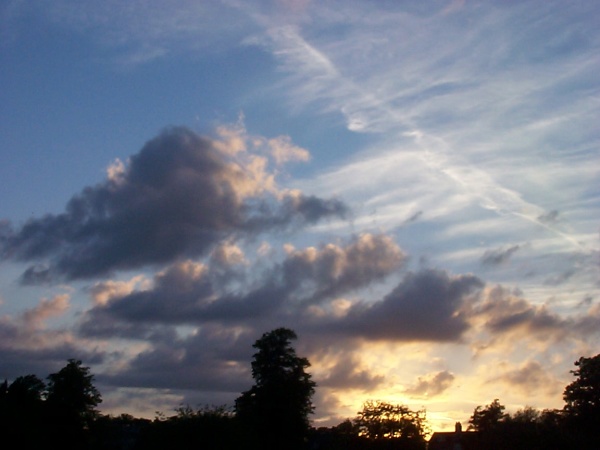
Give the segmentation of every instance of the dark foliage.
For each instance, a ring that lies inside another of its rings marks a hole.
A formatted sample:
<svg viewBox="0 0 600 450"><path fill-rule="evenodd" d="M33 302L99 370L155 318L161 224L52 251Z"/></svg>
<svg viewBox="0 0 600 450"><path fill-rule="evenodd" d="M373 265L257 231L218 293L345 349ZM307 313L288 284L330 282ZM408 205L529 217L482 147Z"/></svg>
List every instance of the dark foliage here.
<svg viewBox="0 0 600 450"><path fill-rule="evenodd" d="M139 446L152 424L151 420L136 418L127 414L121 414L120 416L114 417L106 415L99 415L90 428L89 450L133 450L137 448L143 448Z"/></svg>
<svg viewBox="0 0 600 450"><path fill-rule="evenodd" d="M244 437L232 412L225 407L207 407L195 411L189 407L179 408L177 415L164 419L157 419L134 430L137 438L132 450L161 450L169 448L180 450L194 450L201 449L222 450L247 448L244 444Z"/></svg>
<svg viewBox="0 0 600 450"><path fill-rule="evenodd" d="M372 440L391 439L414 443L420 443L424 449L426 428L425 425L425 411L413 411L404 405L398 405L380 401L368 401L363 404L363 407L354 421L358 434Z"/></svg>
<svg viewBox="0 0 600 450"><path fill-rule="evenodd" d="M565 407L565 411L572 420L584 426L591 425L599 426L600 422L600 354L590 358L581 357L575 364L578 368L570 372L578 378L566 387L563 396L566 403Z"/></svg>
<svg viewBox="0 0 600 450"><path fill-rule="evenodd" d="M332 428L319 428L312 431L310 448L317 450L359 449L364 450L424 450L426 446L425 434L426 428L424 411L412 411L408 407L381 401L366 401L354 420L347 420Z"/></svg>
<svg viewBox="0 0 600 450"><path fill-rule="evenodd" d="M25 375L17 378L9 385L6 380L0 387L0 426L3 442L19 442L19 448L33 448L40 447L46 442L43 433L32 432L32 430L41 430L45 427L47 414L43 400L45 393L45 383L35 375Z"/></svg>
<svg viewBox="0 0 600 450"><path fill-rule="evenodd" d="M250 444L257 448L270 449L295 449L304 447L308 436L309 426L309 414L313 412L312 398L316 384L311 379L311 375L304 370L311 365L306 358L298 357L290 342L297 338L294 331L284 328L279 328L262 335L253 346L259 351L253 355L252 372L255 384L238 398L235 406L237 419L246 432Z"/></svg>
<svg viewBox="0 0 600 450"><path fill-rule="evenodd" d="M93 384L93 378L88 367L83 367L81 361L70 359L65 367L58 372L48 376L48 382L45 405L48 413L47 422L48 427L47 438L51 445L65 449L79 449L88 445L89 429L98 415L96 407L102 400L100 393Z"/></svg>
<svg viewBox="0 0 600 450"><path fill-rule="evenodd" d="M499 425L507 419L508 415L504 413L505 406L500 404L499 400L495 399L494 401L485 407L477 406L472 416L469 421L469 429L472 430L482 432L490 432L499 427Z"/></svg>

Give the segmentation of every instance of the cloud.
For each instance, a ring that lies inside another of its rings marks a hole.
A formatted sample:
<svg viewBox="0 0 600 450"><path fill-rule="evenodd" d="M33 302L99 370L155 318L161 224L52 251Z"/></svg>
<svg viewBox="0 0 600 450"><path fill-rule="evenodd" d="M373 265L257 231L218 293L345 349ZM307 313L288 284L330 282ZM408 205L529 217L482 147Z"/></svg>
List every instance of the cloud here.
<svg viewBox="0 0 600 450"><path fill-rule="evenodd" d="M484 328L496 336L506 336L512 339L523 338L535 339L545 342L557 342L569 337L587 339L591 336L599 333L598 324L600 324L600 308L593 304L584 314L560 314L554 311L546 304L538 305L530 302L526 299L518 296L503 286L494 286L485 293L484 298L470 313L474 321L479 320L483 321Z"/></svg>
<svg viewBox="0 0 600 450"><path fill-rule="evenodd" d="M403 224L406 225L416 221L423 215L423 211L421 210L419 210L404 221Z"/></svg>
<svg viewBox="0 0 600 450"><path fill-rule="evenodd" d="M138 285L145 282L145 276L139 275L128 281L121 281L109 280L98 282L87 289L91 296L94 304L101 305L105 305L111 298L118 297L123 297L133 292Z"/></svg>
<svg viewBox="0 0 600 450"><path fill-rule="evenodd" d="M582 30L593 31L596 27L585 8L569 11L572 16L559 17L551 12L555 5L550 3L543 8L468 8L459 14L449 14L430 8L425 15L398 5L385 11L356 5L343 15L327 6L319 5L313 15L328 23L346 26L351 21L351 38L341 39L338 33L311 33L299 27L272 23L265 33L269 39L258 40L275 58L287 76L282 90L294 108L304 108L312 112L344 115L349 130L382 136L382 141L395 143L394 153L406 153L409 145L427 166L428 174L443 176L452 193L500 216L511 214L526 226L541 225L571 246L581 250L582 244L571 232L558 229L554 212L547 213L532 192L557 186L551 195L558 198L580 196L574 187L581 186L582 178L593 185L590 169L593 158L587 147L584 158L569 158L569 164L560 165L561 178L543 179L557 171L553 164L545 164L531 177L529 168L540 165L539 153L534 148L552 148L559 153L566 135L593 135L590 114L578 115L574 103L586 111L595 109L586 96L568 99L561 68L570 67L569 80L583 92L594 85L593 71L588 61L595 48ZM523 52L521 26L525 17L540 18L533 29L527 28L526 38L538 43L532 51ZM532 124L557 121L555 136L544 127L536 130L525 129ZM411 193L430 182L423 171L418 171L421 178L405 190ZM555 30L568 28L569 17L581 25L579 32L566 32L557 37ZM519 160L518 169L524 172L522 177L512 177L516 166L504 163L508 155ZM365 154L374 159L388 158L376 145ZM385 186L381 178L370 176L367 184L377 193L373 186ZM473 21L469 33L464 34L464 17ZM434 37L428 31L433 23L439 31ZM351 178L344 185L356 184L356 178ZM397 166L396 173L404 172L405 166ZM498 107L491 110L486 106L493 103ZM474 129L471 125L475 120L480 125ZM461 211L461 221L468 217Z"/></svg>
<svg viewBox="0 0 600 450"><path fill-rule="evenodd" d="M485 328L496 335L509 334L514 337L518 334L541 338L545 340L552 336L559 338L564 335L572 325L570 321L553 312L546 305L535 305L522 298L515 295L506 288L496 285L487 292L485 298L477 307L473 313L474 318L478 316L485 320Z"/></svg>
<svg viewBox="0 0 600 450"><path fill-rule="evenodd" d="M48 260L30 267L23 275L22 280L29 283L48 281L59 276L76 279L107 275L118 269L134 269L154 264L165 264L181 258L203 256L224 240L251 236L267 231L311 224L327 217L342 217L349 211L339 200L326 200L313 196L305 196L299 191L278 191L264 158L232 148L238 141L219 141L198 135L186 128L176 127L168 129L150 141L125 164L118 162L112 165L104 182L86 188L68 202L64 213L30 220L12 234L5 224L2 228L2 258L26 261Z"/></svg>
<svg viewBox="0 0 600 450"><path fill-rule="evenodd" d="M551 276L544 280L544 284L552 286L556 286L565 283L578 272L574 269L569 269L561 273Z"/></svg>
<svg viewBox="0 0 600 450"><path fill-rule="evenodd" d="M200 324L211 322L235 324L247 321L277 317L284 318L306 313L307 305L333 299L338 295L365 287L393 273L402 265L405 256L399 248L388 236L365 234L354 238L344 246L329 244L319 249L311 247L302 251L291 250L284 261L269 268L263 278L244 283L245 276L236 271L235 267L229 271L221 265L214 266L189 260L175 263L155 275L149 287L144 283L136 290L132 282L107 282L96 284L91 290L97 305L90 310L82 325L82 332L88 335L107 336L118 334L131 337L137 333L145 337L153 324ZM221 254L222 248L217 248L217 254Z"/></svg>
<svg viewBox="0 0 600 450"><path fill-rule="evenodd" d="M55 295L51 298L42 298L36 306L22 311L19 315L13 316L6 315L0 316L0 358L3 377L9 379L28 374L35 374L43 378L53 369L58 370L58 365L70 358L84 359L92 363L99 363L102 359L102 353L97 346L88 346L86 341L82 339L77 339L71 330L50 327L48 321L53 318L62 318L70 311L70 296L64 293Z"/></svg>
<svg viewBox="0 0 600 450"><path fill-rule="evenodd" d="M52 277L50 269L48 265L43 263L39 263L31 266L26 269L21 276L21 282L26 285L39 285L48 284L52 282Z"/></svg>
<svg viewBox="0 0 600 450"><path fill-rule="evenodd" d="M541 215L537 217L537 220L544 223L553 223L557 221L559 216L559 211L555 210L553 210L549 212Z"/></svg>
<svg viewBox="0 0 600 450"><path fill-rule="evenodd" d="M199 391L206 391L239 393L251 384L251 379L249 363L253 350L251 346L254 339L254 333L237 329L227 328L215 325L208 325L196 329L186 338L165 335L163 339L157 339L150 348L131 358L127 366L114 371L112 376L105 375L102 379L103 383L119 386L133 386L162 389L173 388L177 390L193 389Z"/></svg>
<svg viewBox="0 0 600 450"><path fill-rule="evenodd" d="M23 322L27 329L34 329L38 328L49 318L53 316L61 316L69 307L69 294L60 294L62 295L57 295L51 299L42 299L41 303L35 308L24 312L23 317Z"/></svg>
<svg viewBox="0 0 600 450"><path fill-rule="evenodd" d="M298 289L301 285L312 284L310 298L316 301L326 299L368 285L374 281L381 280L400 268L406 257L394 241L389 236L366 233L356 237L350 245L343 247L333 244L328 244L319 249L311 247L302 251L293 251L283 265L282 270L286 285Z"/></svg>
<svg viewBox="0 0 600 450"><path fill-rule="evenodd" d="M484 284L480 279L472 275L451 275L441 270L425 269L416 273L409 273L383 300L373 303L360 302L349 309L347 316L333 325L341 332L371 340L428 341L459 341L463 333L470 327L466 307L476 299Z"/></svg>
<svg viewBox="0 0 600 450"><path fill-rule="evenodd" d="M472 326L472 347L476 354L482 353L513 354L516 358L524 348L537 352L556 351L557 346L566 350L569 346L585 346L596 339L600 332L600 308L594 304L590 304L588 310L579 312L575 309L565 309L564 305L548 302L544 304L538 304L525 298L520 292L497 285L485 289L479 302L475 303L468 313L469 319ZM520 342L517 347L514 342Z"/></svg>
<svg viewBox="0 0 600 450"><path fill-rule="evenodd" d="M358 389L366 391L371 391L381 384L385 380L384 376L370 373L367 369L362 368L360 362L359 358L349 353L340 357L330 369L326 375L318 380L318 385L326 388L345 389Z"/></svg>
<svg viewBox="0 0 600 450"><path fill-rule="evenodd" d="M115 62L122 66L129 67L153 61L159 58L200 50L213 51L229 39L239 41L247 33L252 32L255 28L249 21L247 15L232 14L231 4L225 5L221 2L183 3L161 0L152 0L134 5L124 5L119 1L108 0L100 4L90 3L74 3L69 0L58 0L47 7L36 1L25 3L19 2L11 2L10 14L1 15L7 31L3 28L2 33L6 34L13 29L21 31L20 20L24 16L32 16L39 21L46 22L90 36L95 43L102 48L112 47ZM228 17L227 24L217 18L224 14Z"/></svg>
<svg viewBox="0 0 600 450"><path fill-rule="evenodd" d="M65 333L53 331L45 331L46 321L52 317L59 317L67 312L69 308L69 294L59 294L50 299L43 298L38 305L32 308L24 310L19 316L14 317L8 316L4 316L0 318L0 335L3 341L9 346L17 348L45 347L56 343L57 339L49 337L53 335L56 337L64 336Z"/></svg>
<svg viewBox="0 0 600 450"><path fill-rule="evenodd" d="M432 397L440 394L450 387L455 378L454 374L446 370L435 373L429 374L423 377L419 377L417 382L412 386L405 390L405 393L414 396L419 396Z"/></svg>
<svg viewBox="0 0 600 450"><path fill-rule="evenodd" d="M558 393L558 387L562 384L549 374L548 368L543 366L537 361L529 360L515 368L507 364L501 364L499 368L503 371L499 376L490 378L488 382L502 381L514 389L517 389L525 394L532 395L538 392L543 391L550 395ZM503 366L508 366L509 368L504 370Z"/></svg>
<svg viewBox="0 0 600 450"><path fill-rule="evenodd" d="M275 161L279 165L291 161L308 161L310 158L310 154L307 150L293 144L288 136L281 136L276 138L270 139L266 142L270 148L270 152Z"/></svg>
<svg viewBox="0 0 600 450"><path fill-rule="evenodd" d="M481 260L484 265L490 266L494 266L499 265L505 262L516 252L520 249L520 245L515 245L505 249L506 248L501 248L493 250L486 250L481 259Z"/></svg>

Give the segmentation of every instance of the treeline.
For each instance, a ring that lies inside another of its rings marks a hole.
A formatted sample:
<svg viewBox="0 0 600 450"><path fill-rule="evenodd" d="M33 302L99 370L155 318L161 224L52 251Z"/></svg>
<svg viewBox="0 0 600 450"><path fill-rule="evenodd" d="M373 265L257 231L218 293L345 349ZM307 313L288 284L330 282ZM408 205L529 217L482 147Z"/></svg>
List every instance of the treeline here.
<svg viewBox="0 0 600 450"><path fill-rule="evenodd" d="M598 427L600 417L586 413L582 414L569 408L539 410L528 405L512 414L505 413L505 406L496 399L486 406L478 406L469 420L467 435L472 433L471 440L466 440L462 450L476 449L521 450L595 450L600 449L600 431Z"/></svg>
<svg viewBox="0 0 600 450"><path fill-rule="evenodd" d="M115 417L100 414L97 407L102 401L101 395L93 384L93 376L80 360L70 359L65 367L58 372L48 376L46 382L35 375L20 376L9 384L7 380L0 386L0 431L3 442L20 449L58 448L72 450L147 450L171 448L176 449L240 449L299 450L305 448L309 438L310 426L309 416L313 411L312 397L316 385L306 370L310 365L307 359L297 356L290 342L298 337L293 330L278 328L264 335L252 345L258 351L253 355L252 372L255 383L248 391L241 393L233 408L219 407L208 407L195 410L189 407L180 407L172 417L159 416L155 420L139 419L126 415Z"/></svg>
<svg viewBox="0 0 600 450"><path fill-rule="evenodd" d="M81 361L69 360L66 366L58 372L47 376L47 383L34 375L19 376L9 385L6 379L0 387L0 423L2 440L5 444L10 443L16 448L40 448L44 447L70 449L86 449L89 433L99 415L95 408L101 401L101 395L92 383L93 377L87 368L81 366Z"/></svg>
<svg viewBox="0 0 600 450"><path fill-rule="evenodd" d="M290 342L297 337L291 329L279 328L263 335L253 346L257 350L252 361L253 386L238 397L233 406L206 406L195 409L189 406L180 406L172 416L159 415L153 420L136 418L126 414L115 416L101 414L97 409L103 398L93 384L94 377L81 361L70 359L64 368L43 380L34 375L27 375L0 384L0 432L4 443L20 449L56 448L79 450L155 450L168 448L178 450L195 449L228 450L232 449L291 450L383 450L387 449L426 450L431 433L424 410L414 412L405 406L379 401L367 401L355 417L332 427L311 427L309 417L314 409L312 398L316 385L306 370L310 365L307 359L297 356ZM600 448L600 355L590 358L580 358L573 373L576 378L564 391L565 407L560 410L538 410L527 407L511 415L497 399L488 405L475 408L462 442L462 449L561 450ZM436 447L432 439L430 449L448 447Z"/></svg>

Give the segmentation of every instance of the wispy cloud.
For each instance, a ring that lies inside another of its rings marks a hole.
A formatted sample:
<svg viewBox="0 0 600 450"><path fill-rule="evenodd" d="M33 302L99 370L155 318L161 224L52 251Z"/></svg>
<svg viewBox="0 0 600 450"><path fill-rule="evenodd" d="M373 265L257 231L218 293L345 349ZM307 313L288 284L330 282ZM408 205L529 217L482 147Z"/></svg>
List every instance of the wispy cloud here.
<svg viewBox="0 0 600 450"><path fill-rule="evenodd" d="M484 265L489 265L493 266L501 264L507 261L513 254L519 250L520 246L519 245L515 245L506 249L502 248L493 250L487 250L483 255L481 259Z"/></svg>
<svg viewBox="0 0 600 450"><path fill-rule="evenodd" d="M564 239L569 246L582 250L580 242L569 233L542 219L547 216L544 206L527 199L526 191L513 188L489 164L480 162L490 142L496 147L501 145L496 136L505 136L510 140L502 145L512 152L520 150L513 141L514 131L521 128L521 124L540 123L547 109L537 107L548 102L547 92L553 91L552 97L563 96L559 87L568 75L558 71L547 73L547 66L536 66L535 59L522 60L518 66L511 60L520 58L520 42L546 35L554 37L541 46L538 57L549 59L549 64L563 67L568 63L572 69L570 76L587 83L587 67L581 64L581 45L593 52L594 44L580 35L556 35L554 30L558 23L542 9L535 12L541 18L535 25L537 34L515 34L514 11L495 8L481 12L476 19L471 15L472 24L466 37L460 8L449 14L433 10L420 16L399 9L382 15L375 11L353 11L362 16L352 31L352 37L342 41L326 34L316 37L296 26L271 28L266 32L270 39L268 47L288 74L292 105L308 107L312 104L323 113L338 112L346 117L349 130L369 132L395 134L400 142L394 152L417 150L424 163L450 180L456 190L478 202L480 206L500 214L513 214L518 218L542 226ZM332 22L346 20L323 7L322 15ZM489 36L489 28L501 33L505 48L498 47L499 36ZM439 32L435 38L425 31L434 25ZM473 136L471 142L457 140L455 136ZM388 155L370 155L369 159L385 158L389 164ZM535 156L524 164L535 168ZM395 166L397 173L406 173L403 166ZM476 120L478 130L467 129ZM423 171L419 171L425 184L428 180ZM550 52L558 48L563 50L554 55ZM414 36L410 38L406 30L413 30ZM391 35L389 25L393 22L395 26ZM528 14L534 13L525 5Z"/></svg>
<svg viewBox="0 0 600 450"><path fill-rule="evenodd" d="M489 382L502 381L512 388L518 389L521 393L532 396L540 391L556 395L560 392L556 387L561 385L538 361L530 360L525 362L516 368L512 368L512 365L504 364L509 367L501 372L502 373L496 377L488 380Z"/></svg>

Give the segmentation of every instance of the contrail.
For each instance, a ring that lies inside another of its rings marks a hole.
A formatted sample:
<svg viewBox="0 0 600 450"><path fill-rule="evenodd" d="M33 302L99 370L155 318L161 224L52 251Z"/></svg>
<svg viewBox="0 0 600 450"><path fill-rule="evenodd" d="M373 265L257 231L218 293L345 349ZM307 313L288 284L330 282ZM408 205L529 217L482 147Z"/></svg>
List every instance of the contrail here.
<svg viewBox="0 0 600 450"><path fill-rule="evenodd" d="M327 99L330 103L328 110L338 110L348 119L348 128L353 131L390 132L401 130L400 135L404 137L412 137L416 145L421 149L423 161L430 167L446 175L466 193L478 199L481 207L494 211L500 215L510 214L541 226L560 237L579 250L587 250L570 235L538 219L546 211L538 205L525 201L519 193L500 184L486 172L459 158L450 152L449 145L443 139L421 131L411 118L396 107L392 107L382 92L376 93L366 90L344 76L327 55L308 43L293 27L270 29L269 34L275 47L272 52L280 59L287 70L292 71L294 77L304 79L303 101L321 100Z"/></svg>

